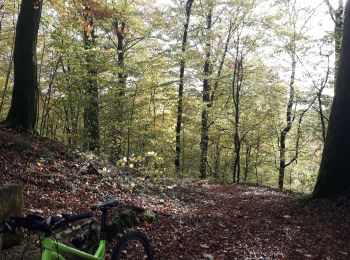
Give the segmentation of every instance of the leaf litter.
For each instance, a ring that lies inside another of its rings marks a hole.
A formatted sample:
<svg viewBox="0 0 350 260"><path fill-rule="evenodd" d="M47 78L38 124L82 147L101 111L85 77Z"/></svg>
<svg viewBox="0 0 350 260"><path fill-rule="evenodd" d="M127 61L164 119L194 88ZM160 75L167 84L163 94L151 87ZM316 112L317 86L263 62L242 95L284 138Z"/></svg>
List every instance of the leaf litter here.
<svg viewBox="0 0 350 260"><path fill-rule="evenodd" d="M246 185L231 185L213 184L206 181L165 179L153 178L133 170L117 168L101 160L88 158L80 154L73 153L61 145L46 139L13 132L0 127L0 183L19 183L23 185L24 199L24 214L37 213L44 215L52 215L83 211L93 204L111 198L118 198L127 204L137 205L155 213L156 217L153 223L143 223L138 227L145 231L151 239L157 259L349 259L350 249L350 203L340 203L336 201L322 200L316 201L304 198L300 194L263 187L257 187Z"/></svg>

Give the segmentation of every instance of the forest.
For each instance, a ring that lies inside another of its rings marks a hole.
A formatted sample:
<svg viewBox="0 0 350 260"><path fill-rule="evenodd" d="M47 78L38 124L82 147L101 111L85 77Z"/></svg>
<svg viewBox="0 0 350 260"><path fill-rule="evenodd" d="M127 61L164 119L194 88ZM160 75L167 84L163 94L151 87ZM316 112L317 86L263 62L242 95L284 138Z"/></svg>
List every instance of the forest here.
<svg viewBox="0 0 350 260"><path fill-rule="evenodd" d="M239 227L244 240L261 229L268 230L272 223L289 222L294 237L301 222L312 227L311 211L317 228L326 229L319 224L332 216L315 216L324 209L336 210L335 219L346 219L350 194L350 176L348 159L350 155L350 61L350 2L341 0L228 0L0 0L0 184L13 182L23 184L25 194L43 196L39 189L46 187L55 198L62 195L68 206L70 192L81 196L88 194L84 203L105 199L107 195L126 196L122 191L145 195L147 202L133 195L130 201L164 216L176 212L176 201L185 201L180 211L187 212L187 206L196 208L199 230L204 228L202 221L212 205L221 217L225 208L235 216L236 207L231 206L228 197L238 198L238 218L249 219ZM269 259L348 259L349 236L342 233L345 223L340 220L336 229L338 233L332 237L338 244L322 249L325 241L313 245L306 235L318 236L314 228L307 231L294 246L309 245L310 251L298 249L286 252L287 244L264 253L254 244L252 252L244 251L247 245L234 252L221 249L212 254L202 252L223 246L216 233L217 245L199 242L199 251L194 255L183 253L186 259L253 259L258 256ZM256 202L256 219L273 200L273 206L267 214L278 217L267 225L250 222L249 210L253 209L245 201ZM39 209L46 214L58 212L58 203L43 211L45 200L34 201L31 195L24 201L24 213ZM222 227L230 226L222 234L236 228L226 217L222 222L210 219ZM160 249L161 242L155 249L161 259L177 259ZM156 238L160 233L145 224L145 228ZM165 214L158 208L154 210L154 201L168 210ZM46 181L45 176L57 171L61 174ZM72 200L69 209L82 208ZM251 225L260 227L252 233L247 231ZM321 198L330 198L336 201L314 201ZM94 195L102 187L106 194ZM160 221L165 226L170 220L166 218ZM274 237L282 230L278 230L268 236ZM69 192L64 195L60 185ZM152 201L151 196L162 196ZM326 249L326 254L316 253ZM330 227L327 232L336 232ZM312 199L311 205L305 198Z"/></svg>
<svg viewBox="0 0 350 260"><path fill-rule="evenodd" d="M309 193L314 186L326 133L335 80L334 73L340 53L340 37L337 19L342 23L343 6L321 1L169 1L51 1L42 2L42 8L36 43L37 82L33 120L28 130L78 149L102 156L115 164L135 168L152 175L171 177L209 178L224 182L245 182L282 188ZM4 121L10 108L14 78L13 71L16 25L20 5L19 1L1 0L0 118Z"/></svg>

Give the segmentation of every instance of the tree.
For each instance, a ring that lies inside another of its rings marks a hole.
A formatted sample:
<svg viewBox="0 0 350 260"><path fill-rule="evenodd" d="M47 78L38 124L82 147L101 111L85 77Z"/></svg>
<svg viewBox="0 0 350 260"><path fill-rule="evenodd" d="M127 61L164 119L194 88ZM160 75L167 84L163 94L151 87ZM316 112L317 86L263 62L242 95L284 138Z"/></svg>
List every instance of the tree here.
<svg viewBox="0 0 350 260"><path fill-rule="evenodd" d="M317 8L310 9L301 7L297 1L292 1L290 2L284 2L284 9L287 14L287 31L280 35L284 45L283 48L285 52L290 58L290 76L288 86L288 97L286 107L286 114L282 128L279 134L278 140L279 146L278 187L281 191L284 186L284 181L286 168L288 167L297 160L299 153L299 137L298 135L295 141L296 144L294 154L289 160L288 155L288 137L296 122L298 101L296 80L297 66L298 61L300 62L298 54L300 52L304 49L300 43L306 38L305 30L309 21L313 16ZM305 114L308 110L301 112L298 124L299 129L300 125ZM301 16L305 20L300 20ZM300 134L300 129L296 131ZM300 21L302 22L300 27Z"/></svg>
<svg viewBox="0 0 350 260"><path fill-rule="evenodd" d="M207 37L206 41L205 50L205 60L203 70L204 79L203 80L202 103L201 126L201 136L200 147L201 149L199 171L200 173L200 178L206 178L207 172L207 164L208 144L209 140L208 135L208 114L210 99L210 84L209 79L212 73L210 60L211 52L212 17L213 11L213 4L211 1L208 5L208 11L206 19L207 26L206 27L207 33L206 37Z"/></svg>
<svg viewBox="0 0 350 260"><path fill-rule="evenodd" d="M41 14L42 4L42 0L23 0L21 4L20 12L18 17L14 50L14 84L11 105L6 121L6 123L11 127L21 129L33 133L35 130L37 115L38 87L37 77L36 50L37 38Z"/></svg>
<svg viewBox="0 0 350 260"><path fill-rule="evenodd" d="M187 45L188 31L190 19L193 0L187 0L186 5L186 21L185 21L183 34L181 51L183 56L181 57L180 64L180 76L179 74L180 80L179 86L178 103L177 123L176 126L176 145L175 166L175 170L178 175L180 171L180 165L181 143L181 127L182 123L183 101L184 80L185 64L185 58L184 56L186 52Z"/></svg>
<svg viewBox="0 0 350 260"><path fill-rule="evenodd" d="M334 32L335 52L335 72L338 70L339 60L341 51L342 35L343 28L344 12L344 7L343 0L338 0L338 8L336 9L333 7L329 0L324 0L328 7L331 18L333 21L335 26L334 28ZM335 74L335 80L337 76L336 73Z"/></svg>
<svg viewBox="0 0 350 260"><path fill-rule="evenodd" d="M345 15L343 35L340 60L336 83L335 94L331 111L325 145L323 151L318 177L313 193L313 196L317 198L329 197L348 196L350 195L350 171L349 167L350 145L350 138L349 134L350 130L350 74L348 73L350 69L350 61L349 57L350 53L350 3L348 0L345 9Z"/></svg>
<svg viewBox="0 0 350 260"><path fill-rule="evenodd" d="M125 71L125 39L127 35L127 27L124 21L120 22L118 18L115 18L113 24L113 29L117 37L117 42L116 46L118 55L117 56L117 61L119 69L117 74L118 78L117 92L116 103L117 108L116 109L116 118L117 124L115 136L116 140L114 145L116 149L112 153L112 159L115 153L117 159L120 159L122 156L122 125L124 120L123 112L124 114L123 107L123 99L125 98L126 84L127 78L128 76Z"/></svg>
<svg viewBox="0 0 350 260"><path fill-rule="evenodd" d="M84 40L84 47L86 51L87 76L86 89L87 100L86 105L84 112L84 125L87 135L87 146L90 151L99 151L99 141L100 137L99 126L99 90L97 80L97 70L95 66L95 55L94 50L95 44L95 34L94 21L93 14L91 6L87 4L83 13L83 18L84 32L83 36Z"/></svg>

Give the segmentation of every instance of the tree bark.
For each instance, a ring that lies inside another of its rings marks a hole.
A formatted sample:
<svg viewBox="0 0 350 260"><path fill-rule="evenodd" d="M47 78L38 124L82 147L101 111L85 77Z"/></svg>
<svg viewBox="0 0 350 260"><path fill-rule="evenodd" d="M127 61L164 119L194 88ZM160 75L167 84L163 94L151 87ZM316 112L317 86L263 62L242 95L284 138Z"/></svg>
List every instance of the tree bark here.
<svg viewBox="0 0 350 260"><path fill-rule="evenodd" d="M124 103L123 103L125 95L126 87L127 75L125 65L125 40L127 29L125 22L120 22L118 18L115 18L113 24L113 28L117 37L117 42L116 46L117 48L118 78L116 108L115 116L116 120L116 131L114 143L111 152L116 154L111 154L111 158L117 157L115 159L120 160L123 156L123 150L122 146L123 140L123 135L124 109Z"/></svg>
<svg viewBox="0 0 350 260"><path fill-rule="evenodd" d="M341 52L342 35L343 31L344 10L344 8L343 1L341 0L339 0L339 4L338 8L335 12L334 14L335 22L334 34L335 40L335 81L337 78L336 74L338 73L340 56Z"/></svg>
<svg viewBox="0 0 350 260"><path fill-rule="evenodd" d="M131 150L131 141L130 143L132 130L133 119L134 115L136 98L138 93L138 83L135 87L135 91L132 99L132 103L129 120L127 131L127 150L126 152L127 162L128 166L130 162Z"/></svg>
<svg viewBox="0 0 350 260"><path fill-rule="evenodd" d="M220 146L220 135L219 135L216 140L215 147L215 151L213 161L213 177L216 179L220 178L219 177L221 153L222 148Z"/></svg>
<svg viewBox="0 0 350 260"><path fill-rule="evenodd" d="M176 152L175 157L175 171L177 175L179 175L181 171L180 166L181 144L181 127L182 123L183 103L184 78L185 66L185 60L186 58L184 56L186 52L187 45L188 31L191 13L192 5L194 0L187 0L186 5L186 20L184 26L183 36L182 39L182 45L181 52L182 56L180 62L180 74L179 76L180 80L178 94L178 111L177 115L176 134L176 143L175 147Z"/></svg>
<svg viewBox="0 0 350 260"><path fill-rule="evenodd" d="M350 196L350 169L349 165L350 147L350 92L349 88L350 84L350 58L350 4L348 0L345 9L345 15L343 36L340 61L339 66L339 70L337 77L335 93L329 121L327 134L320 167L318 178L312 195L317 198L330 197Z"/></svg>
<svg viewBox="0 0 350 260"><path fill-rule="evenodd" d="M232 83L233 110L234 118L234 125L235 123L234 130L234 150L233 173L233 182L240 183L240 175L241 167L240 163L241 159L241 148L242 140L240 136L240 108L241 88L243 80L243 56L239 57L239 36L237 42L236 56L234 72Z"/></svg>
<svg viewBox="0 0 350 260"><path fill-rule="evenodd" d="M256 150L254 166L255 170L256 181L256 185L259 186L259 176L258 167L259 159L260 147L260 143L261 137L259 133L257 140L256 149Z"/></svg>
<svg viewBox="0 0 350 260"><path fill-rule="evenodd" d="M99 141L100 137L99 126L99 91L97 81L97 70L94 65L95 59L95 55L93 49L95 45L95 34L94 21L91 10L91 7L85 5L85 9L83 13L84 33L84 47L86 51L87 74L86 91L87 103L86 101L84 112L84 127L87 135L85 139L88 150L98 152L99 150Z"/></svg>
<svg viewBox="0 0 350 260"><path fill-rule="evenodd" d="M342 36L343 31L344 11L344 7L343 0L339 0L338 3L338 8L336 9L332 6L329 0L325 0L326 3L329 9L329 12L335 26L334 29L334 36L335 50L334 48L335 54L335 62L334 66L335 70L334 77L335 86L336 86L336 82L339 65L340 56L341 52Z"/></svg>
<svg viewBox="0 0 350 260"><path fill-rule="evenodd" d="M244 175L244 182L247 182L249 172L251 156L252 149L252 145L250 145L247 141L246 144L245 158Z"/></svg>
<svg viewBox="0 0 350 260"><path fill-rule="evenodd" d="M35 130L37 114L38 88L37 75L36 52L37 38L40 21L42 5L42 0L22 0L20 11L18 18L16 32L14 51L14 84L11 105L6 121L9 126L33 133Z"/></svg>
<svg viewBox="0 0 350 260"><path fill-rule="evenodd" d="M293 108L295 96L295 84L296 62L296 56L295 51L296 49L294 40L293 38L291 45L292 45L292 49L290 52L292 63L292 68L289 86L289 97L287 105L286 120L286 125L280 134L280 151L279 160L280 160L279 169L278 188L282 191L284 184L285 170L287 166L286 159L286 141L287 135L291 129L296 115L293 115Z"/></svg>
<svg viewBox="0 0 350 260"><path fill-rule="evenodd" d="M210 67L211 45L211 39L212 17L213 7L210 3L209 8L206 21L207 21L207 40L205 48L205 61L203 70L204 78L203 82L202 103L201 126L201 137L200 146L201 150L200 159L200 163L199 168L200 178L204 179L207 175L207 165L208 143L209 140L208 135L208 112L210 100L210 88L209 79L211 72Z"/></svg>

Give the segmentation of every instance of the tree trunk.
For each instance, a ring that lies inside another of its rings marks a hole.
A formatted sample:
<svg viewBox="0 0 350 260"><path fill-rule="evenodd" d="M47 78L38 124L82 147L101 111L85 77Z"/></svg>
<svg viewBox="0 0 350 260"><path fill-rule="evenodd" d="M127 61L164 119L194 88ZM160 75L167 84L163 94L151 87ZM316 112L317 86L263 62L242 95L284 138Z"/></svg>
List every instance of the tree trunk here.
<svg viewBox="0 0 350 260"><path fill-rule="evenodd" d="M6 121L9 126L13 128L18 128L33 133L35 128L37 113L38 88L37 75L36 53L37 37L40 21L42 5L42 0L22 0L20 11L18 18L16 32L14 51L14 84L11 105Z"/></svg>
<svg viewBox="0 0 350 260"><path fill-rule="evenodd" d="M47 92L42 102L42 116L39 128L40 133L42 134L44 128L47 123L48 117L50 112L51 106L50 106L53 83L57 74L57 71L59 67L61 61L61 57L59 57L56 63L55 67L51 73Z"/></svg>
<svg viewBox="0 0 350 260"><path fill-rule="evenodd" d="M132 103L129 120L127 132L127 151L126 155L127 159L127 164L128 166L130 162L131 150L131 144L130 142L132 129L133 119L134 115L135 107L136 98L138 93L138 83L135 87L135 90L134 95L132 99Z"/></svg>
<svg viewBox="0 0 350 260"><path fill-rule="evenodd" d="M217 179L219 178L220 164L221 151L220 142L220 136L218 136L215 145L215 150L214 157L213 162L214 160L213 171L213 176L216 180Z"/></svg>
<svg viewBox="0 0 350 260"><path fill-rule="evenodd" d="M239 57L240 36L238 34L236 50L236 55L233 74L232 87L233 108L234 122L234 134L233 138L234 146L233 174L233 182L240 183L240 177L241 143L242 141L240 135L240 102L241 88L243 80L243 56Z"/></svg>
<svg viewBox="0 0 350 260"><path fill-rule="evenodd" d="M86 91L87 101L85 105L84 114L84 127L87 135L85 139L88 150L99 152L99 141L100 137L99 128L99 91L97 83L97 70L94 65L95 59L95 55L93 49L95 45L95 39L94 20L92 16L91 8L88 6L86 6L83 14L84 30L84 47L87 52L86 56L87 70L87 74Z"/></svg>
<svg viewBox="0 0 350 260"><path fill-rule="evenodd" d="M287 123L284 129L281 131L280 136L280 153L279 158L280 162L279 169L278 187L281 191L283 189L284 183L285 170L287 166L286 159L286 139L287 135L291 129L294 120L293 109L294 102L295 96L295 84L296 62L296 56L295 51L296 49L294 40L292 40L292 45L293 47L290 53L292 61L292 68L289 86L289 97L287 105L286 122Z"/></svg>
<svg viewBox="0 0 350 260"><path fill-rule="evenodd" d="M6 74L4 89L2 95L0 103L0 122L2 119L2 113L4 104L7 91L10 81L11 71L12 73L13 61L13 45L11 49L11 54Z"/></svg>
<svg viewBox="0 0 350 260"><path fill-rule="evenodd" d="M325 0L326 3L329 9L329 12L335 26L334 29L335 57L335 61L334 68L335 68L334 77L335 86L336 88L336 83L337 75L339 67L339 62L341 51L342 37L343 29L344 11L344 7L343 0L338 0L338 8L336 9L335 10L329 0ZM335 88L334 91L335 93Z"/></svg>
<svg viewBox="0 0 350 260"><path fill-rule="evenodd" d="M113 143L112 152L111 157L120 160L123 156L123 150L122 146L123 142L123 134L124 112L125 112L124 107L124 103L123 103L125 95L126 87L127 75L125 67L125 39L127 31L126 22L120 22L118 18L114 18L113 27L115 33L117 37L117 50L118 56L117 54L118 72L118 82L117 89L115 119L116 117L115 134L115 139Z"/></svg>
<svg viewBox="0 0 350 260"><path fill-rule="evenodd" d="M205 60L203 72L204 74L203 86L202 103L201 126L201 136L200 147L201 149L199 171L200 173L200 178L204 179L207 175L207 165L208 143L208 112L210 100L210 89L209 78L211 70L210 69L211 44L211 39L212 17L213 6L210 4L207 16L207 42L205 48Z"/></svg>
<svg viewBox="0 0 350 260"><path fill-rule="evenodd" d="M326 138L326 120L327 120L326 116L325 116L323 111L322 96L322 91L321 89L318 93L317 98L318 103L319 111L318 111L321 123L322 137L322 141L325 142Z"/></svg>
<svg viewBox="0 0 350 260"><path fill-rule="evenodd" d="M335 46L335 85L336 87L337 72L338 74L340 56L341 52L342 36L343 30L344 10L343 0L339 0L338 8L334 13L334 20L335 26L334 30Z"/></svg>
<svg viewBox="0 0 350 260"><path fill-rule="evenodd" d="M256 183L257 187L259 185L259 181L258 164L259 160L260 146L260 140L261 138L259 134L258 137L256 147L256 151L254 167L255 169Z"/></svg>
<svg viewBox="0 0 350 260"><path fill-rule="evenodd" d="M317 198L329 197L350 196L350 169L349 165L350 147L350 93L349 89L350 83L350 58L350 4L348 0L345 9L345 18L341 54L334 98L329 121L327 134L318 177L316 185L314 189L313 196Z"/></svg>
<svg viewBox="0 0 350 260"><path fill-rule="evenodd" d="M248 143L246 143L246 149L245 158L244 175L244 182L247 182L249 171L250 162L251 158L252 146Z"/></svg>
<svg viewBox="0 0 350 260"><path fill-rule="evenodd" d="M184 26L183 36L182 41L182 50L181 48L182 56L180 62L180 74L179 76L180 80L178 94L178 111L177 115L176 134L176 143L175 147L176 152L175 157L175 171L178 176L180 173L180 166L181 144L181 127L182 123L183 103L183 95L184 83L185 61L185 56L187 45L188 30L189 26L191 12L192 6L194 0L187 0L186 5L186 20Z"/></svg>

